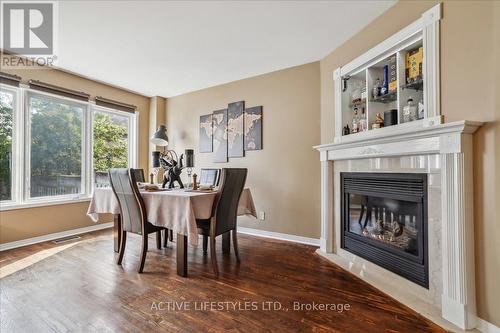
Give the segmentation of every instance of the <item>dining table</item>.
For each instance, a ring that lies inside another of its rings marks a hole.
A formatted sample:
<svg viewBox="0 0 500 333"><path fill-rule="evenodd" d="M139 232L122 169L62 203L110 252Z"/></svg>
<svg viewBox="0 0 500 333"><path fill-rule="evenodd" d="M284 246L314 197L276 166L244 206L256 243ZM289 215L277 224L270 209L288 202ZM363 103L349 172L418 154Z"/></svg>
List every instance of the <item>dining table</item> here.
<svg viewBox="0 0 500 333"><path fill-rule="evenodd" d="M176 248L177 274L186 278L188 269L187 260L188 246L197 247L199 239L196 219L207 219L211 218L214 202L217 192L212 190L168 189L164 189L153 191L148 191L141 189L140 192L146 208L148 222L161 227L168 228L171 234L176 234ZM88 217L94 222L99 222L99 214L114 214L114 251L118 253L121 240L122 231L121 222L121 213L118 201L111 187L95 187L87 212ZM250 189L246 187L241 194L238 206L238 216L247 215L257 218L255 207ZM228 233L222 235L222 248L224 253L230 253L230 238Z"/></svg>

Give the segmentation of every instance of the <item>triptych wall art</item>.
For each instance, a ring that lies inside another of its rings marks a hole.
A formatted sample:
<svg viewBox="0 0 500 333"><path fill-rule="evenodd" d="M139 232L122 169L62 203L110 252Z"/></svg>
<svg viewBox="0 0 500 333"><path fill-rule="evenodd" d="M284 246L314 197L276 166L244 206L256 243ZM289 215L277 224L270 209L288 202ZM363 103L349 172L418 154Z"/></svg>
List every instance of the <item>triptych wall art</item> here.
<svg viewBox="0 0 500 333"><path fill-rule="evenodd" d="M223 109L215 111L211 114L200 116L199 131L199 150L201 153L214 152L214 162L228 162L228 158L233 157L244 157L246 151L262 149L262 106L258 106L249 108L245 108L245 101L241 101L228 104L228 109Z"/></svg>

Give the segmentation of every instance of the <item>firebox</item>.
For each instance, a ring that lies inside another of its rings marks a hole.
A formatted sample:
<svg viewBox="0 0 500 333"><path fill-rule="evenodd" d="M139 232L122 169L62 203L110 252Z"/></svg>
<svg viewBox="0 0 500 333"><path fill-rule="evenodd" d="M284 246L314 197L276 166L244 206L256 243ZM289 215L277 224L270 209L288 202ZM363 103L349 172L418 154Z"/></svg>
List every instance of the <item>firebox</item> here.
<svg viewBox="0 0 500 333"><path fill-rule="evenodd" d="M426 288L429 286L428 275L427 222L427 175L412 173L355 173L341 173L342 211L341 247L346 250L393 272Z"/></svg>

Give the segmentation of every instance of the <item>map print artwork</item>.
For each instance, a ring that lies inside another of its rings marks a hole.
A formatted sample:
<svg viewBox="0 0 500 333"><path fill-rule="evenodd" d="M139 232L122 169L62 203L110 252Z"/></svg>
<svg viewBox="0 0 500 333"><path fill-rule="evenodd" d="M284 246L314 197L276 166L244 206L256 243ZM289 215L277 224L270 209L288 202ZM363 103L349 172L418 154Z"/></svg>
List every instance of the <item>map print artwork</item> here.
<svg viewBox="0 0 500 333"><path fill-rule="evenodd" d="M258 106L245 108L245 101L240 101L228 104L228 108L215 111L212 114L200 116L199 131L199 153L214 152L213 161L217 163L223 163L228 162L228 157L245 157L245 151L262 150L263 148L262 120L263 115L262 106Z"/></svg>
<svg viewBox="0 0 500 333"><path fill-rule="evenodd" d="M239 102L231 103L228 106L228 126L227 130L228 144L228 157L244 157L244 146L243 142L244 134L243 132L244 128L244 100Z"/></svg>
<svg viewBox="0 0 500 333"><path fill-rule="evenodd" d="M245 134L244 139L245 151L255 150L259 150L263 149L262 140L262 106L256 106L245 110L244 131Z"/></svg>
<svg viewBox="0 0 500 333"><path fill-rule="evenodd" d="M203 153L204 152L213 152L213 135L212 128L213 130L212 123L212 114L204 115L200 116L199 131L199 151Z"/></svg>
<svg viewBox="0 0 500 333"><path fill-rule="evenodd" d="M227 108L222 110L214 111L212 116L213 124L213 147L215 155L214 156L214 162L224 163L228 161L228 154L227 131Z"/></svg>

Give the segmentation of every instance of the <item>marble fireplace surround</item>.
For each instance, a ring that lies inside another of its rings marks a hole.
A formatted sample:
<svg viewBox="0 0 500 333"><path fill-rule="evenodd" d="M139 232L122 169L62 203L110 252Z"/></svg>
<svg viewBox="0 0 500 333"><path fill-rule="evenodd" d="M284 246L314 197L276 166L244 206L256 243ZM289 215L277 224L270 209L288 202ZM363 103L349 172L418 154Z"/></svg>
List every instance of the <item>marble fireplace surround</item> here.
<svg viewBox="0 0 500 333"><path fill-rule="evenodd" d="M342 142L314 146L320 152L321 168L321 236L319 254L354 274L445 328L468 330L476 327L473 208L472 135L482 123L467 121L449 123L418 127L412 126L405 130L403 124L392 132L385 129L382 137L376 132L361 138L342 137ZM408 172L428 173L428 229L429 289L424 288L402 277L345 250L340 247L341 208L340 203L340 172Z"/></svg>

